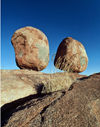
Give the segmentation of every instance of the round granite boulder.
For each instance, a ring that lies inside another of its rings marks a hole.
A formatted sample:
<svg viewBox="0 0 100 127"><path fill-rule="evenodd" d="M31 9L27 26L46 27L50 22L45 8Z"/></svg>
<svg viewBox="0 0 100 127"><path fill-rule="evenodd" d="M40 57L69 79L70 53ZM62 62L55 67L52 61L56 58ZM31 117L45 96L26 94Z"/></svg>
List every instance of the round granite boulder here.
<svg viewBox="0 0 100 127"><path fill-rule="evenodd" d="M48 64L49 60L49 44L47 38L43 32L42 32L38 29L28 26L29 27L26 27L19 29L16 31L15 32L12 37L11 41L15 51L16 62L17 66L21 69L30 69L38 71L40 71L44 69L45 69Z"/></svg>
<svg viewBox="0 0 100 127"><path fill-rule="evenodd" d="M84 71L87 67L88 62L88 58L84 47L80 42L70 37L68 37L64 39L63 40L60 44L57 51L54 61L54 63L55 67L61 70L72 72L79 73Z"/></svg>

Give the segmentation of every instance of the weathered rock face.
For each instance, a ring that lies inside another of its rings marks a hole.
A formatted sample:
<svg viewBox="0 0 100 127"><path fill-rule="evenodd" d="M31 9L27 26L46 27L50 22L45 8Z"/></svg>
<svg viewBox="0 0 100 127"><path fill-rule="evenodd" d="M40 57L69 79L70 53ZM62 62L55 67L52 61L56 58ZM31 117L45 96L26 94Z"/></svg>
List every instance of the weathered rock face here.
<svg viewBox="0 0 100 127"><path fill-rule="evenodd" d="M24 68L27 69L32 69L37 71L41 71L41 70L45 69L48 64L49 60L49 46L47 38L44 33L37 29L32 27L26 27L22 28L16 31L15 32L12 37L11 41L15 50L16 62L18 67L22 69Z"/></svg>
<svg viewBox="0 0 100 127"><path fill-rule="evenodd" d="M1 73L1 78L2 76L1 81L1 106L3 106L3 105L11 102L24 97L34 94L37 94L38 93L36 80L34 75L37 75L36 71L20 70L2 70ZM38 76L39 76L43 73L39 72L38 71ZM33 79L31 79L31 78L33 74Z"/></svg>
<svg viewBox="0 0 100 127"><path fill-rule="evenodd" d="M6 105L4 104L10 103L21 98L27 97L27 96L39 94L44 93L49 93L60 90L68 90L72 84L74 82L80 77L84 77L84 75L66 74L68 73L45 74L44 73L31 70L32 71L26 70L1 70L1 106Z"/></svg>
<svg viewBox="0 0 100 127"><path fill-rule="evenodd" d="M76 40L72 39L74 38L69 37L67 38L65 38L60 44L57 51L54 62L55 67L57 68L65 71L69 71L79 73L84 71L87 67L88 62L88 58L84 47L81 43Z"/></svg>
<svg viewBox="0 0 100 127"><path fill-rule="evenodd" d="M45 94L37 96L36 95L28 96L27 98L23 98L7 105L3 106L1 109L2 127L100 127L100 73L98 73L91 76L79 79L79 81L72 85L74 86L68 91L64 91L54 92L50 94Z"/></svg>

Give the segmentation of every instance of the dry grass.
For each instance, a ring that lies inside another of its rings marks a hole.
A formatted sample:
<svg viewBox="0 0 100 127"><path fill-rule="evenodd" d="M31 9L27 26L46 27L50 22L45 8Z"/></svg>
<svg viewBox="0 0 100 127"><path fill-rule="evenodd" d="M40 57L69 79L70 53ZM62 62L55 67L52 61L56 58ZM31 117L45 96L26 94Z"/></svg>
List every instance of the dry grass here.
<svg viewBox="0 0 100 127"><path fill-rule="evenodd" d="M65 90L64 91L69 89L72 83L72 81L68 74L69 73L63 73L65 74L60 76L57 74L52 74L50 78L49 78L47 82L45 82L41 93L49 93L61 90Z"/></svg>
<svg viewBox="0 0 100 127"><path fill-rule="evenodd" d="M45 82L42 90L42 93L48 93L61 90L65 90L64 91L69 89L73 81L72 80L69 75L69 72L72 72L72 69L71 70L70 67L72 68L72 64L71 62L70 64L66 61L65 56L63 58L60 57L59 58L57 61L55 66L57 67L55 68L60 68L60 69L68 72L63 72L63 75L58 75L58 73L52 74L51 75L48 80L49 81ZM53 62L53 59L54 55L53 55L52 60ZM62 60L62 59L63 59L63 63Z"/></svg>
<svg viewBox="0 0 100 127"><path fill-rule="evenodd" d="M75 54L72 56L70 56L72 57L67 60L66 61L66 56L60 57L58 58L55 64L55 67L61 70L66 71L69 73L69 72L73 72L73 67L74 61L73 60L76 56L77 58L77 53Z"/></svg>

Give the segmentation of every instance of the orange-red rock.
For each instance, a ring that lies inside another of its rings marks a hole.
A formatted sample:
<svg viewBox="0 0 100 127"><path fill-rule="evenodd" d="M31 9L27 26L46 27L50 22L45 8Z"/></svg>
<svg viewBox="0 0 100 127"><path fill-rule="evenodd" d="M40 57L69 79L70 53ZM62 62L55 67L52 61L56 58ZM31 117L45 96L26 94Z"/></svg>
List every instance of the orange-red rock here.
<svg viewBox="0 0 100 127"><path fill-rule="evenodd" d="M19 29L17 31L16 30L12 37L11 41L13 45L15 52L17 66L21 69L25 68L26 69L32 69L37 71L41 71L41 70L45 69L48 64L49 60L49 46L47 38L44 33L37 29L32 27L26 27Z"/></svg>
<svg viewBox="0 0 100 127"><path fill-rule="evenodd" d="M68 71L69 68L69 72L70 71L79 73L84 71L87 67L88 62L88 58L84 47L80 42L70 37L68 37L64 39L63 40L60 44L57 51L54 62L55 67L62 70L67 71Z"/></svg>

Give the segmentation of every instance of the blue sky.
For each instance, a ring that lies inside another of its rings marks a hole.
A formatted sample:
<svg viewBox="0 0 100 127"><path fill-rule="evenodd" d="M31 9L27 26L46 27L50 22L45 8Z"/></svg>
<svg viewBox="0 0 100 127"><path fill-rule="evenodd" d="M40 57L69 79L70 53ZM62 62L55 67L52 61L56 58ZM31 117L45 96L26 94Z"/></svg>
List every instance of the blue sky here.
<svg viewBox="0 0 100 127"><path fill-rule="evenodd" d="M50 52L50 60L48 65L47 68L43 70L43 72L48 73L53 71L54 67L53 68L53 63L51 62L52 56L56 52L59 45L62 40L67 37L71 37L81 42L84 46L86 50L89 60L88 66L86 70L80 74L84 74L89 75L93 73L100 72L100 0L1 0L1 68L4 69L20 69L16 66L14 49L11 43L11 39L14 32L18 29L27 26L31 26L39 29L43 32L44 32L47 37L49 42Z"/></svg>

